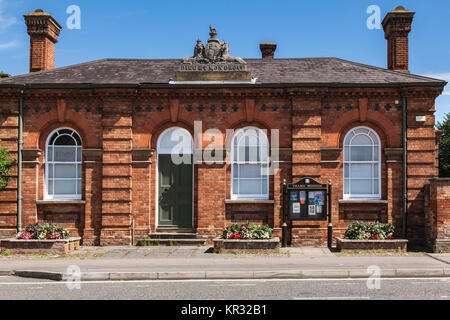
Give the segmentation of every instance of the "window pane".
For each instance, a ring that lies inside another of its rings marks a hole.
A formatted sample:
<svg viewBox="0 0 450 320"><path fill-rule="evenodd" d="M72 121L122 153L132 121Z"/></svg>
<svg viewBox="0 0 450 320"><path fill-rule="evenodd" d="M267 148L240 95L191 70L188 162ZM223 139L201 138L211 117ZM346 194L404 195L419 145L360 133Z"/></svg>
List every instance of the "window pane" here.
<svg viewBox="0 0 450 320"><path fill-rule="evenodd" d="M58 137L54 143L54 145L61 145L74 146L76 145L76 141L75 140L72 136L64 135L59 137Z"/></svg>
<svg viewBox="0 0 450 320"><path fill-rule="evenodd" d="M374 146L374 161L379 161L380 159L379 160L379 155L380 147L376 146L375 148Z"/></svg>
<svg viewBox="0 0 450 320"><path fill-rule="evenodd" d="M351 186L351 193L356 195L357 194L372 194L372 180L350 180Z"/></svg>
<svg viewBox="0 0 450 320"><path fill-rule="evenodd" d="M82 181L83 180L79 179L77 181L77 194L80 195L81 195L82 191Z"/></svg>
<svg viewBox="0 0 450 320"><path fill-rule="evenodd" d="M260 178L261 176L261 166L259 165L241 165L239 169L239 178Z"/></svg>
<svg viewBox="0 0 450 320"><path fill-rule="evenodd" d="M47 186L48 190L48 194L51 195L53 195L53 181L54 180L50 179L49 178Z"/></svg>
<svg viewBox="0 0 450 320"><path fill-rule="evenodd" d="M373 145L373 143L371 139L368 136L364 135L357 135L352 141L352 146L359 145Z"/></svg>
<svg viewBox="0 0 450 320"><path fill-rule="evenodd" d="M379 141L375 134L372 132L371 131L369 135L373 140L375 145L379 145Z"/></svg>
<svg viewBox="0 0 450 320"><path fill-rule="evenodd" d="M349 149L351 148L347 147L344 147L344 161L350 161L349 154Z"/></svg>
<svg viewBox="0 0 450 320"><path fill-rule="evenodd" d="M74 162L75 160L75 154L76 148L64 147L54 147L55 151L55 157L54 161L59 162Z"/></svg>
<svg viewBox="0 0 450 320"><path fill-rule="evenodd" d="M82 149L81 147L77 147L77 162L81 162L82 161L81 156L82 158Z"/></svg>
<svg viewBox="0 0 450 320"><path fill-rule="evenodd" d="M344 164L344 178L349 178L349 164Z"/></svg>
<svg viewBox="0 0 450 320"><path fill-rule="evenodd" d="M349 181L348 179L344 179L344 194L350 194L349 185Z"/></svg>
<svg viewBox="0 0 450 320"><path fill-rule="evenodd" d="M238 183L238 179L234 179L233 182L233 193L234 195L238 195L239 193Z"/></svg>
<svg viewBox="0 0 450 320"><path fill-rule="evenodd" d="M77 178L76 165L55 165L55 177L53 178Z"/></svg>
<svg viewBox="0 0 450 320"><path fill-rule="evenodd" d="M48 174L47 172L48 178L53 178L53 165L49 164L48 167Z"/></svg>
<svg viewBox="0 0 450 320"><path fill-rule="evenodd" d="M260 170L262 178L267 178L269 175L269 166L267 165L262 165L261 168L261 172Z"/></svg>
<svg viewBox="0 0 450 320"><path fill-rule="evenodd" d="M82 177L82 167L81 165L77 165L77 178L81 179Z"/></svg>
<svg viewBox="0 0 450 320"><path fill-rule="evenodd" d="M54 187L55 195L72 195L76 194L76 181L74 180L59 180L61 181L56 180L55 182L54 180Z"/></svg>
<svg viewBox="0 0 450 320"><path fill-rule="evenodd" d="M77 133L75 131L72 136L73 136L77 143L77 145L81 146L82 144L81 140Z"/></svg>
<svg viewBox="0 0 450 320"><path fill-rule="evenodd" d="M70 135L74 134L73 133L73 131L68 129L62 129L57 132L61 135L65 134Z"/></svg>
<svg viewBox="0 0 450 320"><path fill-rule="evenodd" d="M58 133L56 133L50 138L49 143L49 145L53 145L55 140L58 136Z"/></svg>
<svg viewBox="0 0 450 320"><path fill-rule="evenodd" d="M373 177L375 178L379 178L379 166L380 165L376 164L373 167Z"/></svg>
<svg viewBox="0 0 450 320"><path fill-rule="evenodd" d="M233 164L233 178L238 178L239 176L239 165L235 164Z"/></svg>
<svg viewBox="0 0 450 320"><path fill-rule="evenodd" d="M355 132L354 130L355 134L359 135L360 134L367 134L371 131L365 128L358 128L360 129L356 129Z"/></svg>
<svg viewBox="0 0 450 320"><path fill-rule="evenodd" d="M241 146L239 147L238 148L237 161L240 162L246 162L246 150L245 146Z"/></svg>
<svg viewBox="0 0 450 320"><path fill-rule="evenodd" d="M239 182L239 193L240 195L251 194L260 194L261 192L261 180L252 180L240 179Z"/></svg>
<svg viewBox="0 0 450 320"><path fill-rule="evenodd" d="M259 162L260 160L260 148L257 146L251 146L247 148L247 152L248 156L246 156L246 160L252 162Z"/></svg>
<svg viewBox="0 0 450 320"><path fill-rule="evenodd" d="M344 143L345 146L348 146L349 145L352 138L353 138L354 134L355 133L351 132L346 136Z"/></svg>
<svg viewBox="0 0 450 320"><path fill-rule="evenodd" d="M373 151L373 147L351 147L351 161L372 161L373 159L372 153Z"/></svg>
<svg viewBox="0 0 450 320"><path fill-rule="evenodd" d="M374 187L373 194L378 194L379 192L379 180L377 179L375 180L374 181Z"/></svg>
<svg viewBox="0 0 450 320"><path fill-rule="evenodd" d="M352 164L350 167L350 177L353 178L358 178L358 179L362 178L366 178L371 179L372 177L372 165L370 164Z"/></svg>
<svg viewBox="0 0 450 320"><path fill-rule="evenodd" d="M47 152L47 161L53 161L53 147L49 146Z"/></svg>
<svg viewBox="0 0 450 320"><path fill-rule="evenodd" d="M267 178L263 178L262 183L262 194L264 195L268 195L268 178L266 177Z"/></svg>

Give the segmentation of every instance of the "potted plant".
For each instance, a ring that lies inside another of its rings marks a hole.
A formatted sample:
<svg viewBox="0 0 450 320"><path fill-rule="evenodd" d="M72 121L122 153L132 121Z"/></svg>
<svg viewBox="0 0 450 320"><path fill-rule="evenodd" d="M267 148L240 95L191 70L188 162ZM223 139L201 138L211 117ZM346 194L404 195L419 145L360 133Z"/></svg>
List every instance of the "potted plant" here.
<svg viewBox="0 0 450 320"><path fill-rule="evenodd" d="M220 238L214 240L214 248L215 252L220 252L225 249L230 251L243 250L274 250L278 248L279 238L273 238L273 231L268 225L252 225L248 222L244 224L233 224L229 226L224 226Z"/></svg>
<svg viewBox="0 0 450 320"><path fill-rule="evenodd" d="M64 227L46 223L41 224L37 223L26 227L25 231L21 232L13 239L8 239L0 240L0 248L16 253L65 253L78 249L81 238L70 237L68 230Z"/></svg>
<svg viewBox="0 0 450 320"><path fill-rule="evenodd" d="M406 251L407 240L399 239L394 239L395 226L389 223L385 224L379 222L371 223L365 223L358 221L350 224L347 229L344 235L344 238L337 238L337 247L339 251L346 250L389 250L387 251L395 250Z"/></svg>

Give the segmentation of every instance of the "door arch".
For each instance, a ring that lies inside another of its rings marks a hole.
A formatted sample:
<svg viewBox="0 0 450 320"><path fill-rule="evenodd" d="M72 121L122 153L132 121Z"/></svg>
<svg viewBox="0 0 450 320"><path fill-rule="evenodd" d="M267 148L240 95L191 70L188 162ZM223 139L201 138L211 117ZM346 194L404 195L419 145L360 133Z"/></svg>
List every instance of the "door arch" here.
<svg viewBox="0 0 450 320"><path fill-rule="evenodd" d="M194 170L193 163L193 139L190 133L185 129L178 127L172 127L162 132L159 137L157 143L157 188L156 192L157 224L157 228L193 228L193 182Z"/></svg>

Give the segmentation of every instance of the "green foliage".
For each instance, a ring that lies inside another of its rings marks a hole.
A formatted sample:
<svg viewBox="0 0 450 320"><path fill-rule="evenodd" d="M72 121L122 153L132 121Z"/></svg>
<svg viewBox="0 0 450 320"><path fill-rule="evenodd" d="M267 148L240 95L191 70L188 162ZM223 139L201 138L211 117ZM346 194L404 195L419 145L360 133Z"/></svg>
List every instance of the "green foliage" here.
<svg viewBox="0 0 450 320"><path fill-rule="evenodd" d="M445 117L443 122L438 122L437 126L438 130L442 131L443 134L439 143L439 173L440 177L450 177L450 113L447 113Z"/></svg>
<svg viewBox="0 0 450 320"><path fill-rule="evenodd" d="M0 147L0 190L4 189L7 185L10 179L9 173L11 169L11 167L14 161L11 157L11 156L8 150L4 147Z"/></svg>
<svg viewBox="0 0 450 320"><path fill-rule="evenodd" d="M364 223L359 221L351 224L348 228L345 233L345 238L355 240L369 240L367 239L381 240L392 239L395 229L395 227L391 224L383 224L378 222L372 223Z"/></svg>
<svg viewBox="0 0 450 320"><path fill-rule="evenodd" d="M40 224L36 223L36 224L31 225L26 228L25 232L29 233L32 237L32 239L36 239L43 240L43 239L56 238L53 236L52 238L52 235L59 234L59 238L62 239L68 239L69 237L69 233L66 228L52 224L44 223L45 224Z"/></svg>
<svg viewBox="0 0 450 320"><path fill-rule="evenodd" d="M268 240L273 238L273 230L269 226L265 225L262 226L258 225L252 225L248 222L244 224L233 224L228 227L224 227L222 233L222 239L241 239L250 240L254 239L261 240Z"/></svg>
<svg viewBox="0 0 450 320"><path fill-rule="evenodd" d="M11 254L12 253L8 250L5 250L1 252L0 255L3 256L10 256Z"/></svg>

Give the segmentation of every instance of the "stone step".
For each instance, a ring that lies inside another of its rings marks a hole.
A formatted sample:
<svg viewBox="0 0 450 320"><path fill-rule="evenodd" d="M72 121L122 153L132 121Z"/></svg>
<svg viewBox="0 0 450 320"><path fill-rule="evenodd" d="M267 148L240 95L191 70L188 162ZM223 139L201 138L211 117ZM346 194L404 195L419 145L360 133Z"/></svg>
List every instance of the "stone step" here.
<svg viewBox="0 0 450 320"><path fill-rule="evenodd" d="M197 239L197 233L189 233L177 232L179 233L171 232L159 232L155 233L150 233L149 236L150 239Z"/></svg>
<svg viewBox="0 0 450 320"><path fill-rule="evenodd" d="M144 245L153 245L158 246L156 245L177 246L194 246L203 245L207 244L208 239L181 239L174 238L170 239L151 239L145 240L146 244Z"/></svg>

